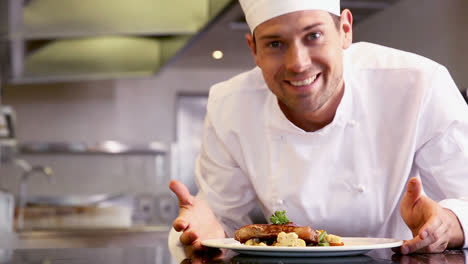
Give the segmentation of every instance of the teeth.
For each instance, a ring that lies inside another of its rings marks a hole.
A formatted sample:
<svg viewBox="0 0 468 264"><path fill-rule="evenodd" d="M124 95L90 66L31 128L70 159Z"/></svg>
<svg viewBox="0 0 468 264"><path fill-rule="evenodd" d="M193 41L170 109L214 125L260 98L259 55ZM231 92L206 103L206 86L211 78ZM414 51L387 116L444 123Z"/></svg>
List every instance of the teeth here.
<svg viewBox="0 0 468 264"><path fill-rule="evenodd" d="M304 86L309 85L313 82L314 82L317 76L318 75L316 75L312 77L302 81L290 81L290 83L294 86Z"/></svg>

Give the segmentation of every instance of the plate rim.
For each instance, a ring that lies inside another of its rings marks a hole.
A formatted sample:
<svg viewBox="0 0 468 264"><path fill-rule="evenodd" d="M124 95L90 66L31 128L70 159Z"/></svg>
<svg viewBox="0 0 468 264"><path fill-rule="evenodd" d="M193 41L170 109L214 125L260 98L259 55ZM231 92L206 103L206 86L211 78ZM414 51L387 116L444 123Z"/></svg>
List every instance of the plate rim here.
<svg viewBox="0 0 468 264"><path fill-rule="evenodd" d="M321 247L292 247L250 246L241 244L233 238L213 239L208 239L201 242L203 246L218 248L224 248L236 251L265 252L277 252L300 253L326 253L361 251L368 251L376 249L394 248L403 245L403 240L392 238L355 237L342 237L343 242L354 240L385 240L385 243L360 245Z"/></svg>

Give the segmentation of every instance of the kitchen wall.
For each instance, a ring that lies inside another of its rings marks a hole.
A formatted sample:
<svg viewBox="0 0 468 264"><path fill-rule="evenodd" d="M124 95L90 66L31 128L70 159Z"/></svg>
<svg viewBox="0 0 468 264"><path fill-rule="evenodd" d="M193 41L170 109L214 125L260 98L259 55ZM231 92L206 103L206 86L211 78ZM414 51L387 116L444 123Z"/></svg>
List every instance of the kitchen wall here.
<svg viewBox="0 0 468 264"><path fill-rule="evenodd" d="M464 0L450 0L446 1L436 0L415 1L413 0L400 0L399 2L379 13L361 22L354 30L355 41L369 41L404 50L417 53L430 58L446 66L450 71L460 90L465 91L468 87L468 53L465 51L468 46L468 32L466 28L468 21L466 14L468 10L468 1Z"/></svg>
<svg viewBox="0 0 468 264"><path fill-rule="evenodd" d="M159 141L169 145L176 143L176 98L178 94L207 94L210 86L254 66L253 60L244 38L245 30L231 30L229 25L230 17L211 26L198 36L191 40L190 44L156 75L152 78L136 79L109 80L86 82L37 84L8 86L4 94L4 101L15 108L18 120L17 131L18 142L48 142L48 141L93 143L105 140L115 140L127 143L144 143L154 141ZM30 177L30 193L38 195L49 194L84 194L121 191L136 192L156 192L158 187L167 190L168 177L175 177L167 167L163 178L155 176L154 159L148 156L24 155L23 157L35 164L48 164L55 170L55 184L49 184L42 176ZM16 193L20 170L11 166L0 170L0 185ZM224 59L214 60L210 54L217 49L224 51Z"/></svg>
<svg viewBox="0 0 468 264"><path fill-rule="evenodd" d="M2 101L2 90L3 72L5 67L2 62L4 62L6 57L6 40L8 29L8 10L7 1L0 1L0 105Z"/></svg>

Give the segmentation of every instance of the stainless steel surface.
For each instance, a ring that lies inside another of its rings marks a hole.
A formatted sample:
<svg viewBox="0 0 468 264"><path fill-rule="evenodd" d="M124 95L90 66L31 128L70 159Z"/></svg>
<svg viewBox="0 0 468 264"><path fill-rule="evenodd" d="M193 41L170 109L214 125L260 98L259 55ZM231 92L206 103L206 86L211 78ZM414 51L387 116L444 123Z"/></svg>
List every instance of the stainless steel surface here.
<svg viewBox="0 0 468 264"><path fill-rule="evenodd" d="M172 195L168 192L162 192L158 194L140 194L136 196L135 206L134 211L133 220L135 225L166 225L171 226L173 221L177 216L179 209L177 199Z"/></svg>
<svg viewBox="0 0 468 264"><path fill-rule="evenodd" d="M175 154L172 158L172 162L176 168L175 178L183 182L193 194L197 193L197 187L194 180L195 162L201 146L201 140L204 118L206 113L207 95L182 95L177 96L177 107L176 111L177 127L177 144L175 147Z"/></svg>
<svg viewBox="0 0 468 264"><path fill-rule="evenodd" d="M19 207L18 224L18 228L22 230L24 221L23 209L26 205L27 193L28 191L27 186L27 182L29 178L33 175L38 174L46 176L48 181L52 183L52 178L53 172L50 167L42 166L38 165L32 166L24 160L15 160L16 164L20 166L24 170L20 180L19 189Z"/></svg>
<svg viewBox="0 0 468 264"><path fill-rule="evenodd" d="M27 204L36 205L59 206L86 206L95 205L117 199L122 197L125 195L122 193L108 193L106 194L84 195L57 196L31 196L27 197L26 202Z"/></svg>
<svg viewBox="0 0 468 264"><path fill-rule="evenodd" d="M13 251L12 250L4 249L0 249L0 263L6 263L11 260L13 255Z"/></svg>
<svg viewBox="0 0 468 264"><path fill-rule="evenodd" d="M22 231L27 230L59 230L64 231L75 230L93 230L102 229L120 231L128 228L141 228L159 226L171 227L172 221L176 218L178 211L178 205L176 200L167 191L156 194L145 193L141 194L109 193L89 195L47 196L28 196L20 203L24 205L18 209L21 214L24 206L26 212L37 214L40 210L42 218L41 222L27 222L25 218L22 228L17 221L17 229ZM100 220L99 215L105 218L104 214L108 215L112 211L103 211L99 209L114 208L114 213L120 208L127 208L122 212L126 212L125 216L120 215L115 217L125 217L120 219L112 218L112 220L119 220L128 219L125 226L120 222L116 222L112 223L108 222L105 224ZM80 221L67 218L67 216L81 217ZM86 225L84 221L88 221ZM119 223L119 227L115 224Z"/></svg>
<svg viewBox="0 0 468 264"><path fill-rule="evenodd" d="M5 232L12 232L13 230L13 224L14 204L14 199L13 195L6 191L4 191L0 189L0 233Z"/></svg>
<svg viewBox="0 0 468 264"><path fill-rule="evenodd" d="M31 249L20 249L12 251L6 262L0 262L1 264L14 263L41 263L45 264L56 263L75 263L98 264L128 264L132 263L145 264L176 264L172 259L164 239L153 242L150 246L142 247L131 246L116 248L78 248L56 249L53 248L29 250Z"/></svg>
<svg viewBox="0 0 468 264"><path fill-rule="evenodd" d="M90 228L58 229L47 229L23 230L19 230L18 234L21 239L56 238L65 238L69 237L90 236L115 235L135 234L144 233L161 233L165 234L171 230L171 226L167 225L153 225L149 226L136 226L116 228Z"/></svg>
<svg viewBox="0 0 468 264"><path fill-rule="evenodd" d="M20 153L25 154L39 154L43 153L52 154L87 154L110 155L165 155L168 151L168 147L164 144L160 142L152 142L145 144L128 144L116 141L103 141L95 144L91 144L76 142L33 142L20 144L19 149Z"/></svg>
<svg viewBox="0 0 468 264"><path fill-rule="evenodd" d="M13 160L17 153L17 142L15 136L15 129L16 119L14 110L10 106L0 105L0 164L10 162Z"/></svg>

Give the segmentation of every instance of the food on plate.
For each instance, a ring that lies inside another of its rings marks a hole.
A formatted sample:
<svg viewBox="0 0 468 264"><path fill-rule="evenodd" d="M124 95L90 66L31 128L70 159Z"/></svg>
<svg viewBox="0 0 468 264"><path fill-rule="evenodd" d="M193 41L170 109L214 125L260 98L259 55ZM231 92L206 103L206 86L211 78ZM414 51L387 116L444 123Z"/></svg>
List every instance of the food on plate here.
<svg viewBox="0 0 468 264"><path fill-rule="evenodd" d="M318 232L310 227L306 226L298 226L292 223L277 225L273 224L257 224L247 225L237 230L235 234L234 238L244 244L248 239L256 238L262 240L276 240L279 233L283 232L286 233L293 233L297 234L300 239L302 239L308 243L318 243Z"/></svg>
<svg viewBox="0 0 468 264"><path fill-rule="evenodd" d="M277 211L270 218L271 224L254 224L243 226L235 232L234 238L245 245L260 246L283 246L294 247L317 246L340 246L344 245L339 236L328 234L323 230L315 230L308 226L298 226L288 220L285 214L285 211Z"/></svg>

